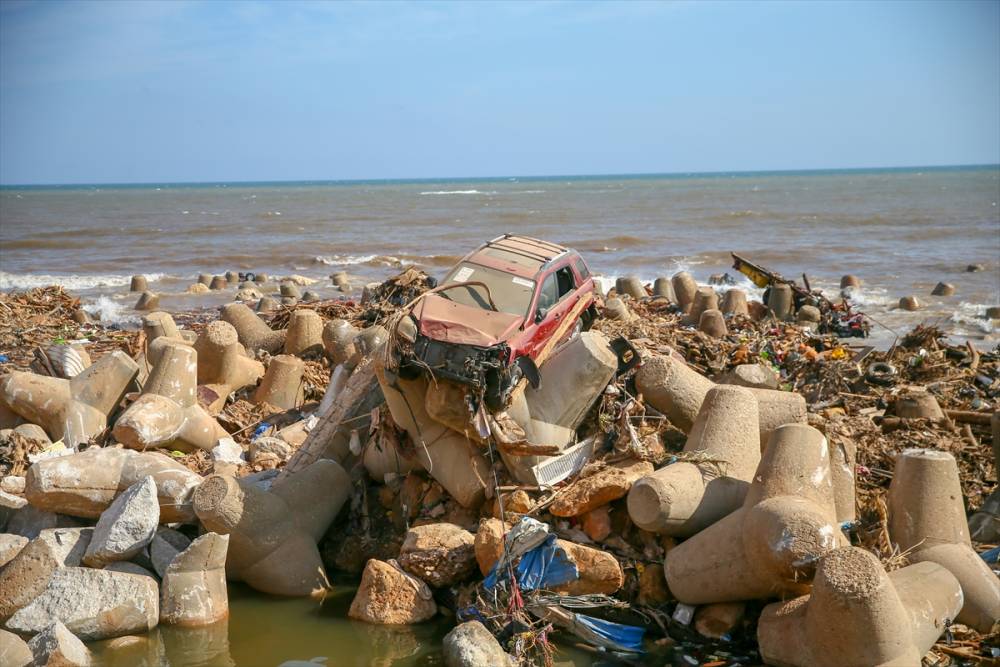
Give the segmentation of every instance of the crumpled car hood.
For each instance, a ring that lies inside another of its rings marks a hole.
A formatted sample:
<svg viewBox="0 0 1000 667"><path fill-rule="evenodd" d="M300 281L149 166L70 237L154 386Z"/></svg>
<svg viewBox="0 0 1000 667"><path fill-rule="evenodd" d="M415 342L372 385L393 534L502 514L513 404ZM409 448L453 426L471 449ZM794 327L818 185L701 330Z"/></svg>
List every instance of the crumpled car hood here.
<svg viewBox="0 0 1000 667"><path fill-rule="evenodd" d="M422 299L414 308L412 313L419 323L420 334L437 341L465 345L489 347L506 340L523 323L523 318L512 314L485 310L460 304L437 295L431 294Z"/></svg>

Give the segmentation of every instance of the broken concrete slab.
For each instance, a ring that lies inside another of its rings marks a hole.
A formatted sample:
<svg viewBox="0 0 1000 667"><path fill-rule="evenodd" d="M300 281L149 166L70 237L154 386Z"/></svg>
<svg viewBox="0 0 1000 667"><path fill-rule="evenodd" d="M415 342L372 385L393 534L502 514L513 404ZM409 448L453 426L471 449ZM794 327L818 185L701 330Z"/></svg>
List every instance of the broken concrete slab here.
<svg viewBox="0 0 1000 667"><path fill-rule="evenodd" d="M242 483L231 476L211 475L195 492L193 508L207 529L230 537L226 567L230 579L243 581L260 591L279 595L304 596L325 585L326 577L316 544L350 495L352 486L349 476L337 462L321 459L299 472L275 482L268 492L250 483Z"/></svg>
<svg viewBox="0 0 1000 667"><path fill-rule="evenodd" d="M33 667L88 667L92 661L91 653L80 639L70 632L62 622L56 620L43 629L31 639L28 645L33 657Z"/></svg>
<svg viewBox="0 0 1000 667"><path fill-rule="evenodd" d="M757 636L763 661L768 664L796 667L839 667L843 665L919 665L922 658L937 640L962 606L962 595L959 583L945 568L931 562L923 562L887 573L875 555L859 547L843 547L821 558L811 594L766 606L759 620Z"/></svg>
<svg viewBox="0 0 1000 667"><path fill-rule="evenodd" d="M349 617L369 623L384 624L414 624L429 620L437 613L437 607L430 589L423 581L407 573L393 564L371 558L366 564L359 587L348 613Z"/></svg>
<svg viewBox="0 0 1000 667"><path fill-rule="evenodd" d="M17 371L0 378L0 404L32 423L42 426L53 440L62 440L69 448L86 443L107 426L107 418L122 399L128 385L138 373L138 365L124 353L118 350L106 355L70 380Z"/></svg>
<svg viewBox="0 0 1000 667"><path fill-rule="evenodd" d="M81 525L80 521L72 517L39 509L30 504L20 509L13 511L5 528L8 533L24 537L30 540L36 538L44 530L52 528L71 528Z"/></svg>
<svg viewBox="0 0 1000 667"><path fill-rule="evenodd" d="M818 559L846 542L837 523L828 444L822 433L806 425L790 424L777 429L762 457L742 507L679 544L668 552L664 564L668 586L678 600L687 604L705 604L801 594L807 592Z"/></svg>
<svg viewBox="0 0 1000 667"><path fill-rule="evenodd" d="M6 627L20 633L38 633L55 619L62 621L70 631L86 641L105 639L122 635L147 632L157 625L158 619L159 592L155 581L149 577L105 570L65 566L54 571L44 590L28 604L14 613L6 623Z"/></svg>
<svg viewBox="0 0 1000 667"><path fill-rule="evenodd" d="M1000 619L1000 581L987 564L973 549L970 539L957 463L953 455L947 452L927 449L908 449L897 455L895 470L888 497L889 535L910 563L933 562L950 571L961 584L964 603L955 620L971 627L982 633L988 633Z"/></svg>
<svg viewBox="0 0 1000 667"><path fill-rule="evenodd" d="M209 532L197 538L171 561L164 573L161 592L160 619L164 623L188 626L199 626L212 624L228 617L229 611L225 566L230 536Z"/></svg>
<svg viewBox="0 0 1000 667"><path fill-rule="evenodd" d="M403 569L433 586L440 588L454 585L468 579L475 570L474 535L460 527L449 523L436 523L411 528L407 533L397 560Z"/></svg>
<svg viewBox="0 0 1000 667"><path fill-rule="evenodd" d="M100 568L112 562L129 560L151 542L156 531L160 517L155 483L151 476L146 476L119 495L102 515L98 521L83 561L87 566Z"/></svg>

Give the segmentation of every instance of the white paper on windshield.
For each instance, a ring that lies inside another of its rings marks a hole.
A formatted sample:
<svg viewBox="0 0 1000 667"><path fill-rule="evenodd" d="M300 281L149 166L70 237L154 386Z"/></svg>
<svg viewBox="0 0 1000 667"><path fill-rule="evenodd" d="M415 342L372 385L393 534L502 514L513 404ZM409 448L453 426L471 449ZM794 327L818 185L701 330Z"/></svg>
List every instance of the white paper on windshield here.
<svg viewBox="0 0 1000 667"><path fill-rule="evenodd" d="M529 280L518 277L513 277L511 281L515 284L526 287L531 288L533 287L533 282Z"/></svg>
<svg viewBox="0 0 1000 667"><path fill-rule="evenodd" d="M462 267L456 274L454 278L455 282L464 282L468 281L469 277L474 273L474 269L467 267Z"/></svg>

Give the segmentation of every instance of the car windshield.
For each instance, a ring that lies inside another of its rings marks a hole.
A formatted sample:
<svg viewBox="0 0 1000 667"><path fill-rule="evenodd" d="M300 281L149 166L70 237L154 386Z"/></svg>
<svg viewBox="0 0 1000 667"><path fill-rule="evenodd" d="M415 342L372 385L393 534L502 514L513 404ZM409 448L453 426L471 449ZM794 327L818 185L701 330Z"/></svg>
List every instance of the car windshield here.
<svg viewBox="0 0 1000 667"><path fill-rule="evenodd" d="M489 286L490 294L498 309L502 312L524 317L527 312L535 286L535 281L476 264L463 262L456 266L443 282L443 286L472 281L482 282ZM438 292L440 296L467 306L491 310L486 292L482 286L473 285L453 288Z"/></svg>

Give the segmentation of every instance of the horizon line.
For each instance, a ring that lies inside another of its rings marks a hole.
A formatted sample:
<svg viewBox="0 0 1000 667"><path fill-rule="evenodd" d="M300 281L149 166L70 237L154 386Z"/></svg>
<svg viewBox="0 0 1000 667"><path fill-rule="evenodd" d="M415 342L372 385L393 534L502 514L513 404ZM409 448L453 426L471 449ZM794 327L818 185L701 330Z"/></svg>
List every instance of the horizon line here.
<svg viewBox="0 0 1000 667"><path fill-rule="evenodd" d="M841 167L817 168L702 171L647 172L530 175L458 176L375 178L329 179L235 180L179 181L146 181L35 183L0 183L0 189L11 190L29 188L60 188L170 186L227 185L241 186L267 184L392 184L450 182L487 182L521 180L591 179L610 178L677 177L806 174L838 172L861 172L965 169L990 168L1000 168L1000 163L990 163L884 166L874 167Z"/></svg>

